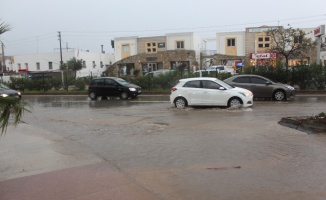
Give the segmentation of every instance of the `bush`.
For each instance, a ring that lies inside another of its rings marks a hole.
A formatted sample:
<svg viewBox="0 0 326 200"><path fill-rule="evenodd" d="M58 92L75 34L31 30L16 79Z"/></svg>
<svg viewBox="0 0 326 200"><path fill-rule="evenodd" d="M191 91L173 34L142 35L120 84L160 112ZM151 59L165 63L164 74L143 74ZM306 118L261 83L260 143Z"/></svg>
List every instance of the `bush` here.
<svg viewBox="0 0 326 200"><path fill-rule="evenodd" d="M75 80L74 83L74 84L78 91L79 90L84 90L86 85L87 79L81 78L79 78Z"/></svg>
<svg viewBox="0 0 326 200"><path fill-rule="evenodd" d="M51 78L53 79L49 79L49 81L51 89L58 90L61 88L62 88L62 80L57 78Z"/></svg>

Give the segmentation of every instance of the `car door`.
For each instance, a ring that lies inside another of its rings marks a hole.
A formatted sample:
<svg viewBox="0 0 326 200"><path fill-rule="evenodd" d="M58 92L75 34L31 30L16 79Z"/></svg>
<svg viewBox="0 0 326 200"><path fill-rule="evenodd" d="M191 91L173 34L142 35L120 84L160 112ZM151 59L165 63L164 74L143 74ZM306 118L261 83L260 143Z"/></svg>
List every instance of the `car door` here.
<svg viewBox="0 0 326 200"><path fill-rule="evenodd" d="M273 88L270 84L266 84L269 82L268 80L261 77L251 76L250 80L251 82L251 90L253 93L255 98L256 97L263 97L261 98L267 97L271 97L273 92Z"/></svg>
<svg viewBox="0 0 326 200"><path fill-rule="evenodd" d="M201 88L201 84L200 80L195 80L193 81L188 81L188 82L184 84L182 91L181 96L184 96L187 100L189 105L202 105L202 97L203 89Z"/></svg>
<svg viewBox="0 0 326 200"><path fill-rule="evenodd" d="M207 80L203 80L202 83L203 88L202 100L202 104L205 105L218 105L223 106L221 105L226 105L226 94L223 89L222 91L220 88L222 87L219 84L213 81Z"/></svg>
<svg viewBox="0 0 326 200"><path fill-rule="evenodd" d="M105 81L105 90L106 96L117 96L118 90L117 92L118 88L117 90L118 83L117 83L113 80L109 78L106 78Z"/></svg>
<svg viewBox="0 0 326 200"><path fill-rule="evenodd" d="M104 81L101 77L100 79L96 79L92 80L90 88L91 88L91 91L95 93L97 97L98 96L105 96L105 92Z"/></svg>
<svg viewBox="0 0 326 200"><path fill-rule="evenodd" d="M250 77L248 76L241 76L236 78L232 81L231 85L238 87L247 89L253 92L251 89Z"/></svg>

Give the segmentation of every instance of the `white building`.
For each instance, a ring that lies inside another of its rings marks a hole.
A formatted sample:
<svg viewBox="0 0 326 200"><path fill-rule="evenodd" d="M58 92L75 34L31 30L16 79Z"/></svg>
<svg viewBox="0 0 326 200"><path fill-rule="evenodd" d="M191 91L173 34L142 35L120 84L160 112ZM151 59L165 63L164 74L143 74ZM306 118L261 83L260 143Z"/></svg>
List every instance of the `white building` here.
<svg viewBox="0 0 326 200"><path fill-rule="evenodd" d="M177 68L182 66L185 70L194 70L200 61L200 52L202 49L202 42L200 37L197 37L195 33L189 32L184 33L170 33L163 36L141 37L134 36L126 37L114 38L114 43L115 61L111 73L114 73L132 75L135 70L139 71L143 74L154 71L165 69L169 69L176 70Z"/></svg>
<svg viewBox="0 0 326 200"><path fill-rule="evenodd" d="M56 71L60 70L60 65L61 57L60 52L53 52L51 53L45 53L26 55L22 55L12 56L11 62L7 64L7 69L18 72L19 71L37 72L52 71ZM97 53L85 51L75 50L69 51L62 51L62 59L63 63L65 63L74 57L79 60L82 60L83 65L83 69L77 72L77 77L91 76L100 76L114 61L114 54Z"/></svg>
<svg viewBox="0 0 326 200"><path fill-rule="evenodd" d="M190 32L188 33L176 33L166 34L166 35L167 50L175 50L179 48L177 45L178 45L178 42L182 41L184 45L183 49L194 50L196 54L196 59L199 63L200 57L200 52L202 49L202 39L194 33Z"/></svg>
<svg viewBox="0 0 326 200"><path fill-rule="evenodd" d="M245 56L245 31L241 31L243 32L225 32L217 33L216 36L216 53L219 54L229 55L240 56Z"/></svg>
<svg viewBox="0 0 326 200"><path fill-rule="evenodd" d="M135 36L115 38L114 41L114 46L115 62L116 62L128 57L143 53L149 53L147 54L156 53L162 51L177 50L179 49L194 50L196 54L196 60L199 61L200 59L200 52L202 49L202 39L192 32L187 32L183 33L169 33L164 36L144 37L139 37ZM148 49L153 50L155 47L155 51L148 51ZM147 46L147 44L151 44L151 46ZM156 46L152 46L153 43Z"/></svg>

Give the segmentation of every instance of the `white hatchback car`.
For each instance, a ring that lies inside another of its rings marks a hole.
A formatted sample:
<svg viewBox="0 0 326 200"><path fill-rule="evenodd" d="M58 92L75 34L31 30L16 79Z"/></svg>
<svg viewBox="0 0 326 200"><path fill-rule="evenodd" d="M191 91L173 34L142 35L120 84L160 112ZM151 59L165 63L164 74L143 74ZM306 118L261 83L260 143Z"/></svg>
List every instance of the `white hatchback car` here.
<svg viewBox="0 0 326 200"><path fill-rule="evenodd" d="M180 79L178 83L171 89L170 102L178 108L183 108L187 106L219 106L236 107L240 106L245 107L249 107L253 105L253 95L251 91L242 88L234 87L216 78L204 77L194 78Z"/></svg>

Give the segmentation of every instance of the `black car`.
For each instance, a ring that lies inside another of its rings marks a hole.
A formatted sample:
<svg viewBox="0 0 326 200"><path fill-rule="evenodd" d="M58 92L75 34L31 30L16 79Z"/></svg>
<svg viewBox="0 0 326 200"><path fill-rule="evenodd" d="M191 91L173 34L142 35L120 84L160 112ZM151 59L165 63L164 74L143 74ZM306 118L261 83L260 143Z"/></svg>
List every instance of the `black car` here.
<svg viewBox="0 0 326 200"><path fill-rule="evenodd" d="M21 98L21 93L18 91L11 89L6 86L2 84L0 84L0 97L12 97Z"/></svg>
<svg viewBox="0 0 326 200"><path fill-rule="evenodd" d="M103 97L112 96L117 96L124 100L128 99L129 97L134 98L141 94L141 87L134 84L132 84L128 82L123 79L115 77L102 77L100 78L96 78L92 80L91 81L88 88L88 94L91 100L96 100L99 96Z"/></svg>
<svg viewBox="0 0 326 200"><path fill-rule="evenodd" d="M256 98L273 98L274 100L281 101L289 99L293 99L295 96L295 88L286 84L278 83L276 83L272 81L267 78L257 75L251 75L245 74L247 75L236 75L224 80L227 83L233 86L238 87L244 88L250 90L253 94L255 99Z"/></svg>

